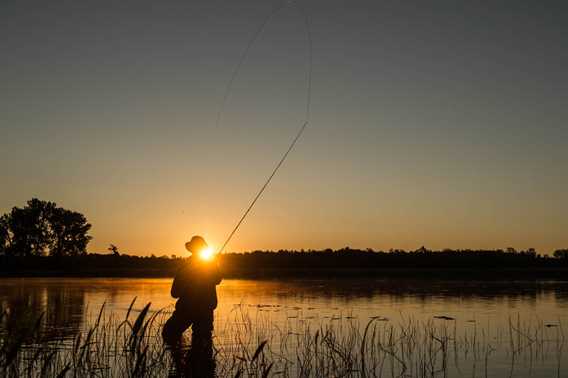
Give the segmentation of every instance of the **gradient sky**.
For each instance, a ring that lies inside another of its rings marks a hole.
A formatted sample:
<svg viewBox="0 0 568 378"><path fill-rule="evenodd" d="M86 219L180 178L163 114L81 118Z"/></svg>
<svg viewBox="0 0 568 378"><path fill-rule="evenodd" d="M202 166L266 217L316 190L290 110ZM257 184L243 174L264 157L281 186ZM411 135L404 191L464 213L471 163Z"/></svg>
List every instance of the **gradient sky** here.
<svg viewBox="0 0 568 378"><path fill-rule="evenodd" d="M568 103L568 6L565 2L509 1L488 2L420 1L302 0L311 16L313 40L313 119L302 140L228 249L237 251L257 249L351 247L383 249L396 248L537 248L541 253L568 246ZM193 234L201 234L219 246L302 124L306 93L307 51L305 22L296 8L288 6L276 15L254 46L237 77L218 128L215 121L229 78L252 34L279 2L254 0L140 1L4 1L0 6L0 213L35 196L84 213L93 225L90 251L104 251L111 242L127 253L182 254L184 242Z"/></svg>

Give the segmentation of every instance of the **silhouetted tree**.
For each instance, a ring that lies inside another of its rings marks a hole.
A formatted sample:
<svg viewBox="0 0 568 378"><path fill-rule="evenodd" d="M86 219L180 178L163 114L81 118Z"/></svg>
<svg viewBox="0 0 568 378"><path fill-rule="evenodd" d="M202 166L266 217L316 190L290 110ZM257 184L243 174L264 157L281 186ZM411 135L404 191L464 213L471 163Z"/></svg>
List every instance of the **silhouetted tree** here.
<svg viewBox="0 0 568 378"><path fill-rule="evenodd" d="M7 222L9 218L5 215L4 215L0 217L0 255L6 255L10 244L10 237L9 230Z"/></svg>
<svg viewBox="0 0 568 378"><path fill-rule="evenodd" d="M554 254L553 254L555 258L564 259L568 259L568 249L561 249L554 251Z"/></svg>
<svg viewBox="0 0 568 378"><path fill-rule="evenodd" d="M91 238L87 233L90 230L91 226L87 221L84 215L80 213L71 211L61 208L54 208L49 219L51 230L51 242L50 255L55 256L74 256L86 253L86 248Z"/></svg>
<svg viewBox="0 0 568 378"><path fill-rule="evenodd" d="M55 204L50 202L41 201L37 199L33 199L27 202L27 206L23 208L14 207L9 214L5 215L11 242L7 254L17 256L39 256L45 254L50 242L50 233L49 220L51 213L55 208Z"/></svg>
<svg viewBox="0 0 568 378"><path fill-rule="evenodd" d="M55 256L72 255L78 255L86 252L86 247L91 238L87 233L91 227L82 214L57 207L55 203L43 201L33 198L24 208L15 207L7 214L3 215L0 219L0 252L3 248L5 254L9 256L41 256L47 254Z"/></svg>

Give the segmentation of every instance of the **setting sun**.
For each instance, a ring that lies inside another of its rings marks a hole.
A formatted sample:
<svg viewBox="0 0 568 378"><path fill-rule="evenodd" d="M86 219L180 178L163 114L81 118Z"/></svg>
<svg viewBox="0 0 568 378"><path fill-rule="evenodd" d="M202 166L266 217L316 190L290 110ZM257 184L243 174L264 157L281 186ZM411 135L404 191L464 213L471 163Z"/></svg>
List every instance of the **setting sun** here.
<svg viewBox="0 0 568 378"><path fill-rule="evenodd" d="M214 256L214 250L213 248L209 246L200 251L199 255L200 259L205 260L207 261L212 259Z"/></svg>

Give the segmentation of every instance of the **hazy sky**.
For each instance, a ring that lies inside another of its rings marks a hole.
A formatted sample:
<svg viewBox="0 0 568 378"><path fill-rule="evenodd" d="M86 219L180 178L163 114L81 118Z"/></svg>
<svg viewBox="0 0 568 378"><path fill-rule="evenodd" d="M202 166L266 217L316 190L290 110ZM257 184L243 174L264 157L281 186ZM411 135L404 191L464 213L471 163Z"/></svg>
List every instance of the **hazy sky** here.
<svg viewBox="0 0 568 378"><path fill-rule="evenodd" d="M313 43L313 119L302 140L228 249L233 250L342 247L415 249L423 245L432 248L537 248L541 253L568 246L568 101L568 6L566 2L526 1L419 1L301 0L311 16ZM38 197L84 213L93 225L90 251L103 251L112 242L128 253L183 254L183 244L193 234L201 234L219 246L300 127L304 114L308 55L304 19L296 7L288 5L274 17L252 49L236 79L219 127L214 126L227 83L251 35L279 2L254 0L232 1L3 1L0 8L0 213Z"/></svg>

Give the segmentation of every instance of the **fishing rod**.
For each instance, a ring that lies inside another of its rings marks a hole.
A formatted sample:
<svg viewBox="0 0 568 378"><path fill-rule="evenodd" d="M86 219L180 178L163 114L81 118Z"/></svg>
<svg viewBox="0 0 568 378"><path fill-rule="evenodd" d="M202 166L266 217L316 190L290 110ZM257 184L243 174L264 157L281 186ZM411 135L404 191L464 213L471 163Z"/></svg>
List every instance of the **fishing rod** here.
<svg viewBox="0 0 568 378"><path fill-rule="evenodd" d="M273 179L303 134L310 122L311 110L312 83L313 49L311 30L307 11L303 10L308 48L308 63L305 116L305 120L289 146L277 164L247 208L217 253L222 254L227 246L242 224ZM266 19L253 35L240 58L235 70L233 72L226 90L218 116L216 125L218 126L232 86L241 67L254 43L272 18L285 6L282 4L270 13Z"/></svg>
<svg viewBox="0 0 568 378"><path fill-rule="evenodd" d="M287 150L278 163L271 174L261 188L234 228L220 249L219 248L218 254L222 254L225 248L239 228L243 222L272 180L300 138L308 125L307 120L302 126Z"/></svg>

